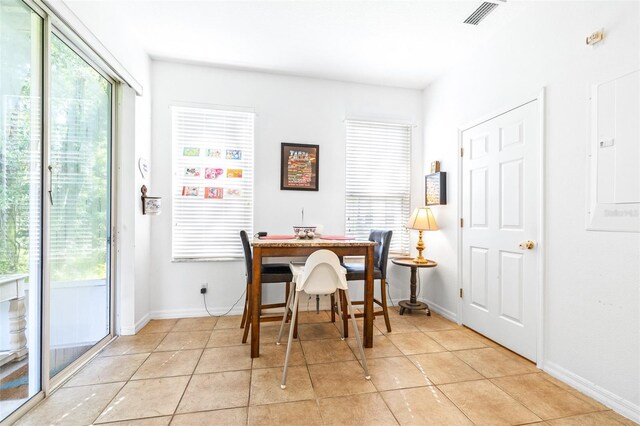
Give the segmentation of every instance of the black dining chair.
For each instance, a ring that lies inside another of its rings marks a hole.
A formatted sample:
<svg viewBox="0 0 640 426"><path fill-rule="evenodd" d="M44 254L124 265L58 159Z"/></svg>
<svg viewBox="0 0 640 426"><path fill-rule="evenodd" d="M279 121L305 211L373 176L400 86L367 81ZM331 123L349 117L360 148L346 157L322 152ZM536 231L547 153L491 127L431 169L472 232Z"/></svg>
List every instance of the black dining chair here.
<svg viewBox="0 0 640 426"><path fill-rule="evenodd" d="M284 301L281 303L267 304L259 306L260 318L260 322L278 321L282 320L283 316L277 315L262 316L262 309L277 308L286 306L285 302L289 293L290 287L293 277L290 267L288 263L276 263L272 264L262 264L261 279L262 284L271 283L286 283ZM245 302L241 324L241 328L244 328L242 343L246 343L251 323L251 315L250 296L252 281L252 274L253 262L251 249L247 232L241 229L240 234L244 252L246 271L246 292ZM297 337L297 321L295 326L295 337ZM288 318L290 313L285 310L285 314Z"/></svg>
<svg viewBox="0 0 640 426"><path fill-rule="evenodd" d="M380 306L381 310L374 310L375 317L383 314L387 331L391 333L391 326L388 313L386 291L387 264L391 240L393 232L390 230L371 230L369 237L369 241L373 241L378 243L374 249L374 280L380 280L380 298L379 300L374 297L374 304ZM365 267L364 263L357 263L353 264L347 263L342 263L348 272L346 276L348 281L365 281L365 275L364 271ZM331 320L335 323L335 316L337 309L334 299L332 295L331 306ZM345 311L343 314L343 323L345 327L345 336L348 336L348 326L347 321L350 317ZM364 305L364 301L353 301L352 305ZM363 317L364 313L357 313L355 317Z"/></svg>

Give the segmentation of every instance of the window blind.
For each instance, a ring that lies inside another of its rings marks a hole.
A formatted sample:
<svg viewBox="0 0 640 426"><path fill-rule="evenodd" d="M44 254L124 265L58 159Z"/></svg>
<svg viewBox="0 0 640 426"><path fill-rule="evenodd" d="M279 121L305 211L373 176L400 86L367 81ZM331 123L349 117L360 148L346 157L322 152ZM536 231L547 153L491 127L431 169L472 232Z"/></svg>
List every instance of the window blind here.
<svg viewBox="0 0 640 426"><path fill-rule="evenodd" d="M249 235L253 235L253 179L254 121L255 113L188 107L173 106L172 111L173 170L172 216L173 223L172 242L172 256L174 260L211 260L244 257L239 232L243 228Z"/></svg>
<svg viewBox="0 0 640 426"><path fill-rule="evenodd" d="M346 235L361 239L367 239L371 229L385 229L394 231L390 251L406 253L409 251L409 234L405 227L410 211L410 169L411 147L411 126L388 123L348 120L346 124Z"/></svg>

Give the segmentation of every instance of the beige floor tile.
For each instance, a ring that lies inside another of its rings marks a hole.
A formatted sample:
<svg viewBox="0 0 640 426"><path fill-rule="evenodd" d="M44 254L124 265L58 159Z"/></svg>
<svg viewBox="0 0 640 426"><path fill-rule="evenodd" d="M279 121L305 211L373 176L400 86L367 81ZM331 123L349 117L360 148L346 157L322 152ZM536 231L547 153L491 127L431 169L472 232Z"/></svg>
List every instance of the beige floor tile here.
<svg viewBox="0 0 640 426"><path fill-rule="evenodd" d="M493 379L492 382L508 393L537 415L544 420L583 414L600 410L600 406L594 402L586 401L578 398L574 396L569 392L562 389L537 374L527 374L529 375L512 376Z"/></svg>
<svg viewBox="0 0 640 426"><path fill-rule="evenodd" d="M315 400L310 400L306 401L302 401L253 406L249 407L249 425L290 425L303 424L306 426L319 426L323 424L319 409Z"/></svg>
<svg viewBox="0 0 640 426"><path fill-rule="evenodd" d="M501 346L496 342L475 331L465 327L460 328L468 334L468 335L477 340L485 344L485 346L497 348Z"/></svg>
<svg viewBox="0 0 640 426"><path fill-rule="evenodd" d="M247 424L247 407L243 407L239 408L235 408L201 412L196 413L180 414L175 415L172 422L172 426L185 426L208 425L233 426L243 426Z"/></svg>
<svg viewBox="0 0 640 426"><path fill-rule="evenodd" d="M318 401L323 421L325 425L338 425L342 426L349 425L396 425L398 424L379 393L370 393L368 394L361 394L322 399Z"/></svg>
<svg viewBox="0 0 640 426"><path fill-rule="evenodd" d="M218 372L240 370L246 370L251 369L252 363L250 348L247 344L243 346L236 346L205 349L195 371L195 374L211 373Z"/></svg>
<svg viewBox="0 0 640 426"><path fill-rule="evenodd" d="M301 341L301 344L307 364L313 364L330 362L355 360L355 357L348 344L346 341L339 339L324 339L320 340Z"/></svg>
<svg viewBox="0 0 640 426"><path fill-rule="evenodd" d="M188 332L172 332L167 334L167 335L156 349L155 351L172 351L194 349L201 349L205 347L209 339L210 332L204 331L190 331Z"/></svg>
<svg viewBox="0 0 640 426"><path fill-rule="evenodd" d="M411 320L403 316L395 318L390 317L391 329L392 329L391 333L387 332L386 325L382 317L378 317L374 322L375 327L379 329L384 335L417 332L419 331L417 327L413 325Z"/></svg>
<svg viewBox="0 0 640 426"><path fill-rule="evenodd" d="M351 361L309 365L308 367L313 387L318 398L323 398L343 395L376 392L376 389L370 380L366 380L364 371L359 362L355 361Z"/></svg>
<svg viewBox="0 0 640 426"><path fill-rule="evenodd" d="M59 389L41 403L33 410L18 421L16 425L32 425L36 426L45 425L78 425L91 424L123 386L124 382L114 383Z"/></svg>
<svg viewBox="0 0 640 426"><path fill-rule="evenodd" d="M575 397L584 401L592 405L593 405L594 409L598 411L604 411L609 410L609 408L599 402L580 392L572 388L569 392Z"/></svg>
<svg viewBox="0 0 640 426"><path fill-rule="evenodd" d="M97 419L96 423L100 423L169 415L173 414L177 406L189 380L187 376L131 381L126 384Z"/></svg>
<svg viewBox="0 0 640 426"><path fill-rule="evenodd" d="M206 346L207 348L216 347L234 346L243 345L242 340L243 330L238 328L239 329L230 329L214 330L210 335L209 341ZM247 345L248 345L251 339L251 335L248 336Z"/></svg>
<svg viewBox="0 0 640 426"><path fill-rule="evenodd" d="M299 311L298 313L299 317L298 320L299 324L322 323L330 323L330 315L328 311L320 311L320 313L316 313L315 311L311 311L307 312Z"/></svg>
<svg viewBox="0 0 640 426"><path fill-rule="evenodd" d="M389 334L388 337L393 343L403 354L408 355L423 353L442 352L447 350L434 340L422 332L410 332L412 333L393 334Z"/></svg>
<svg viewBox="0 0 640 426"><path fill-rule="evenodd" d="M212 331L218 320L216 317L197 317L193 318L187 318L179 319L176 324L171 331L174 332L199 331Z"/></svg>
<svg viewBox="0 0 640 426"><path fill-rule="evenodd" d="M248 405L251 375L250 371L232 371L228 372L194 375L191 379L178 408L177 413L182 413L240 407Z"/></svg>
<svg viewBox="0 0 640 426"><path fill-rule="evenodd" d="M383 398L399 423L403 425L472 425L468 418L443 394L434 386L388 391L381 393Z"/></svg>
<svg viewBox="0 0 640 426"><path fill-rule="evenodd" d="M163 319L161 320L152 320L141 330L136 334L142 334L160 332L170 332L173 327L174 327L178 320L176 319Z"/></svg>
<svg viewBox="0 0 640 426"><path fill-rule="evenodd" d="M411 323L421 331L434 331L453 330L462 328L458 324L443 318L432 315L431 316L421 315L417 315L409 316L408 319Z"/></svg>
<svg viewBox="0 0 640 426"><path fill-rule="evenodd" d="M257 369L252 371L251 384L251 396L250 405L257 405L314 399L315 395L311 383L310 377L306 366L291 366L288 370L286 389L281 389L280 386L282 378L282 368L275 368Z"/></svg>
<svg viewBox="0 0 640 426"><path fill-rule="evenodd" d="M638 424L627 418L615 412L611 411L607 411L602 414L609 418L615 420L620 423L626 426L637 426Z"/></svg>
<svg viewBox="0 0 640 426"><path fill-rule="evenodd" d="M431 383L427 378L413 363L404 357L397 357L379 358L367 360L372 382L379 391L430 385Z"/></svg>
<svg viewBox="0 0 640 426"><path fill-rule="evenodd" d="M166 336L167 333L157 332L159 333L152 333L140 334L132 336L121 336L119 337L108 345L100 352L99 356L108 356L125 355L141 353L148 353L154 350Z"/></svg>
<svg viewBox="0 0 640 426"><path fill-rule="evenodd" d="M569 391L572 395L579 399L587 401L602 411L609 410L606 406L581 393L567 384L555 378L544 372L540 372L538 375L549 381L562 389ZM631 423L629 424L635 425L635 423ZM610 412L614 414L614 412Z"/></svg>
<svg viewBox="0 0 640 426"><path fill-rule="evenodd" d="M262 344L275 344L277 339L280 327L281 322L267 322L261 324L261 331L260 340ZM282 338L281 339L281 343L286 345L288 337L289 329L288 323L283 330ZM297 337L294 341L298 341Z"/></svg>
<svg viewBox="0 0 640 426"><path fill-rule="evenodd" d="M487 424L498 425L531 423L541 420L537 416L488 380L480 380L441 385L437 387L472 421L476 424Z"/></svg>
<svg viewBox="0 0 640 426"><path fill-rule="evenodd" d="M142 419L137 419L127 420L119 422L113 422L105 423L104 426L167 426L171 422L172 416L163 416L161 417L153 417Z"/></svg>
<svg viewBox="0 0 640 426"><path fill-rule="evenodd" d="M373 337L373 348L364 348L365 356L368 359L396 356L401 356L402 354L398 348L397 348L388 337L381 334ZM356 338L349 338L347 341L357 359L360 359L360 352L357 346Z"/></svg>
<svg viewBox="0 0 640 426"><path fill-rule="evenodd" d="M549 424L553 426L620 426L624 424L618 421L610 415L611 412L604 411L606 412L600 412L568 417L548 421Z"/></svg>
<svg viewBox="0 0 640 426"><path fill-rule="evenodd" d="M483 348L470 350L456 351L454 354L468 364L487 378L493 378L512 375L535 373L539 371L534 364L524 361L519 362L502 354L493 348Z"/></svg>
<svg viewBox="0 0 640 426"><path fill-rule="evenodd" d="M298 332L300 340L334 339L341 337L338 328L329 322L330 323L308 324L298 324Z"/></svg>
<svg viewBox="0 0 640 426"><path fill-rule="evenodd" d="M453 354L449 352L436 353L413 355L408 357L429 380L437 385L442 384L473 380L478 380L484 378L479 373L458 358Z"/></svg>
<svg viewBox="0 0 640 426"><path fill-rule="evenodd" d="M486 345L478 340L475 339L462 330L448 330L450 331L427 332L425 333L447 349L451 351L486 347Z"/></svg>
<svg viewBox="0 0 640 426"><path fill-rule="evenodd" d="M233 316L227 316L219 317L215 325L214 329L218 330L223 329L239 329L240 327L242 316L240 315L235 315Z"/></svg>
<svg viewBox="0 0 640 426"><path fill-rule="evenodd" d="M128 381L149 355L148 353L107 357L97 357L90 362L69 380L64 386L67 387L116 382Z"/></svg>
<svg viewBox="0 0 640 426"><path fill-rule="evenodd" d="M202 349L196 349L190 350L166 352L155 352L150 355L132 377L132 380L166 377L192 375L202 353Z"/></svg>
<svg viewBox="0 0 640 426"><path fill-rule="evenodd" d="M552 376L544 372L540 372L540 377L542 377L547 380L559 387L565 390L571 391L575 390L571 386Z"/></svg>
<svg viewBox="0 0 640 426"><path fill-rule="evenodd" d="M285 341L280 346L271 342L269 343L260 344L260 356L253 359L253 369L265 368L282 367L284 364L285 355L287 346ZM290 355L289 366L303 365L306 363L303 354L300 342L293 340Z"/></svg>
<svg viewBox="0 0 640 426"><path fill-rule="evenodd" d="M384 321L381 317L377 317L374 321L373 333L372 331L373 336L382 336L383 334L376 325L380 325L384 326ZM361 338L364 334L364 318L356 318L356 322ZM347 338L355 338L355 334L353 332L353 328L352 323L350 319L348 319L348 327ZM340 332L340 324L337 319L334 324Z"/></svg>

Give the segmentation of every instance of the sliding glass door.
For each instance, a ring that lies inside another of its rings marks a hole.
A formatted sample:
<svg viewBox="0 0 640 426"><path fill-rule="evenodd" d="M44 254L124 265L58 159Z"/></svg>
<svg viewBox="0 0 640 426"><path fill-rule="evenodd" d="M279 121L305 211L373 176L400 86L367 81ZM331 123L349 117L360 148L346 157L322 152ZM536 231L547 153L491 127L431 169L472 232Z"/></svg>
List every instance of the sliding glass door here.
<svg viewBox="0 0 640 426"><path fill-rule="evenodd" d="M51 117L48 173L50 180L48 200L50 204L49 235L50 317L50 377L54 376L110 333L110 278L109 274L110 216L110 164L112 117L112 84L87 62L59 36L53 35L51 39Z"/></svg>
<svg viewBox="0 0 640 426"><path fill-rule="evenodd" d="M53 27L45 5L38 0L0 0L0 423L36 395L40 396L76 368L75 361L110 335L112 330L111 231L112 170L111 165L114 95L114 83L91 59L89 50L69 41L64 29Z"/></svg>
<svg viewBox="0 0 640 426"><path fill-rule="evenodd" d="M43 19L19 0L1 0L0 5L0 421L41 390L40 368L41 364L40 338L41 308L41 276L42 124L42 97Z"/></svg>

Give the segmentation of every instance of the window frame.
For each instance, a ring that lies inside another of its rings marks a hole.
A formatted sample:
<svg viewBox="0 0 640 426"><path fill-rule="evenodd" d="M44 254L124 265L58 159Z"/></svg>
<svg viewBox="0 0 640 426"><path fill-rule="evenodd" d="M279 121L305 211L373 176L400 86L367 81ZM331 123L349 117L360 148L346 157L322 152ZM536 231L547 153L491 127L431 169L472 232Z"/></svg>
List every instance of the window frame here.
<svg viewBox="0 0 640 426"><path fill-rule="evenodd" d="M349 169L349 124L356 124L362 126L368 125L375 126L386 126L390 128L396 127L403 128L407 131L407 153L406 166L407 172L406 205L402 207L406 210L406 217L403 216L400 220L401 225L393 227L394 236L391 241L401 238L400 248L392 246L390 253L399 256L405 256L410 254L411 244L411 238L409 230L403 225L410 215L412 206L413 182L412 176L413 168L412 162L413 140L413 129L415 125L407 121L384 120L360 118L347 118L345 121L345 212L344 216L345 220L345 235L355 235L349 231L349 199L350 197L348 181ZM392 229L390 227L370 225L370 229ZM402 235L397 235L400 229ZM404 197L398 197L399 200Z"/></svg>
<svg viewBox="0 0 640 426"><path fill-rule="evenodd" d="M190 262L194 263L203 262L213 262L236 261L244 258L240 240L238 233L237 243L240 253L234 255L214 256L182 257L176 257L174 254L174 242L175 228L174 205L176 186L178 185L177 172L180 167L176 163L177 158L176 151L177 147L174 140L175 134L174 109L196 109L208 111L218 111L222 113L234 113L252 115L252 123L251 160L249 165L251 172L251 181L249 186L251 189L250 205L248 215L250 217L246 227L242 228L250 235L253 235L254 222L255 200L255 169L256 127L256 120L257 114L254 108L190 102L172 102L169 107L171 119L170 123L171 133L171 191L170 200L171 206L170 210L171 218L171 263L181 263Z"/></svg>

